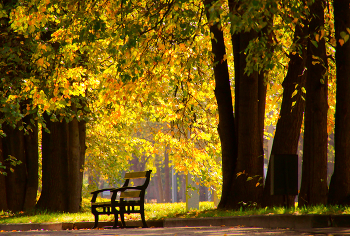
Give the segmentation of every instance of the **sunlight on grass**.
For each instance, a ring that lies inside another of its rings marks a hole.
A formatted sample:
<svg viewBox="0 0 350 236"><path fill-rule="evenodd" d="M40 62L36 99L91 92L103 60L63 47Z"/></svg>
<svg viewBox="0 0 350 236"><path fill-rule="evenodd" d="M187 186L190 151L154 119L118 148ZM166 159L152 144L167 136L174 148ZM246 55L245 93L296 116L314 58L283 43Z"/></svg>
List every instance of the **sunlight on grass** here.
<svg viewBox="0 0 350 236"><path fill-rule="evenodd" d="M191 210L188 212L186 212L186 204L184 203L168 203L150 204L146 204L145 207L145 212L146 218L151 219L159 219L170 218L183 217L195 215L201 212L214 209L214 203L212 202L200 202L199 208L201 209L197 210Z"/></svg>
<svg viewBox="0 0 350 236"><path fill-rule="evenodd" d="M336 206L326 206L322 205L310 207L294 208L275 207L271 208L265 208L241 209L236 211L228 210L217 210L214 206L213 202L200 202L200 210L191 210L187 212L185 203L173 203L145 204L145 212L146 220L162 220L168 218L190 218L213 217L245 216L254 215L292 214L296 215L311 214L350 214L350 207ZM23 223L34 223L57 222L94 222L94 217L90 211L90 199L83 199L82 213L52 213L45 211L10 213L12 212L0 212L0 224ZM131 214L126 216L126 220L140 220L140 214ZM100 221L113 221L115 216L111 215L109 216L100 216Z"/></svg>
<svg viewBox="0 0 350 236"><path fill-rule="evenodd" d="M0 224L26 223L35 223L58 222L79 222L94 221L94 216L90 212L74 213L57 213L41 212L37 212L37 214L32 213L28 214L23 213L11 214L7 212L0 212ZM113 215L109 216L100 216L101 221L107 221L114 220Z"/></svg>

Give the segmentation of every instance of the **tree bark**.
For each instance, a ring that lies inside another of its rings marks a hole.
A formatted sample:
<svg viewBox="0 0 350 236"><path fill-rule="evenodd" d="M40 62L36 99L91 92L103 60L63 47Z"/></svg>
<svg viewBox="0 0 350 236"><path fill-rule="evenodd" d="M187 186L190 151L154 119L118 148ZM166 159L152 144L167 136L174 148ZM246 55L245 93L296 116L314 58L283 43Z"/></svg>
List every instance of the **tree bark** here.
<svg viewBox="0 0 350 236"><path fill-rule="evenodd" d="M346 42L343 44L339 44L343 38L340 32L347 32L350 27L350 10L349 6L350 2L349 0L334 0L333 7L334 5L335 35L337 43L335 56L336 58L336 77L337 83L336 102L335 125L335 159L334 172L331 181L329 191L329 197L328 201L330 204L345 205L350 205L350 134L350 76L349 72L350 66L350 41Z"/></svg>
<svg viewBox="0 0 350 236"><path fill-rule="evenodd" d="M38 161L39 157L38 140L38 123L36 120L35 123L31 125L32 130L27 131L29 133L24 135L24 141L26 160L27 174L26 191L24 203L23 210L29 210L35 207L38 189L38 181L39 177L38 172ZM23 119L26 124L30 124L30 121L33 116L28 116Z"/></svg>
<svg viewBox="0 0 350 236"><path fill-rule="evenodd" d="M264 184L264 161L265 157L264 152L264 140L265 120L266 100L267 88L267 84L265 80L265 71L263 71L259 73L258 78L258 126L259 148L257 168L258 168L258 176L257 184L258 184L260 185L258 186L263 188Z"/></svg>
<svg viewBox="0 0 350 236"><path fill-rule="evenodd" d="M268 72L265 68L260 68L262 69L259 74L258 77L258 116L259 128L258 126L260 143L259 145L260 147L259 160L259 164L257 165L261 166L261 181L259 181L263 187L264 182L264 165L265 161L264 148L264 140L265 120L266 102L267 88L267 84L268 82L265 76ZM267 38L268 42L272 42L272 33L268 31L270 31L270 26L273 25L273 16L269 17L264 20L267 20L267 24L258 34L260 39L261 38ZM267 51L271 53L272 55L274 49L272 45L271 43L271 45L267 45Z"/></svg>
<svg viewBox="0 0 350 236"><path fill-rule="evenodd" d="M85 156L85 138L86 134L85 125L85 121L79 121L75 118L68 123L63 120L62 122L54 122L50 121L50 117L45 113L43 114L49 133L43 129L42 134L42 192L39 200L36 206L37 208L46 209L50 211L78 212L80 209L82 189L83 173L83 167Z"/></svg>
<svg viewBox="0 0 350 236"><path fill-rule="evenodd" d="M264 140L265 118L266 97L267 91L267 85L265 81L265 74L266 73L262 72L258 74L258 131L259 143L258 164L258 171L259 179L261 180L258 180L260 187L263 187L264 167Z"/></svg>
<svg viewBox="0 0 350 236"><path fill-rule="evenodd" d="M282 85L284 90L279 119L277 123L271 154L297 154L298 145L301 127L303 119L303 114L305 106L304 95L302 89L305 86L306 76L305 68L307 55L306 54L306 43L307 27L302 27L298 24L295 29L294 38L294 45L300 45L302 49L302 54L300 55L296 50L295 54L291 53L289 56L290 60L288 64L288 71ZM269 164L263 193L262 204L263 207L270 206L270 207L277 206L281 206L285 205L284 200L284 196L270 195L271 187L271 175L270 162ZM289 204L294 206L294 200L295 196L289 196ZM292 97L293 93L297 88L297 94Z"/></svg>
<svg viewBox="0 0 350 236"><path fill-rule="evenodd" d="M132 155L133 159L131 161L132 167L131 165L131 170L136 171L145 171L146 163L148 158L145 157L145 155L140 156L142 157L137 157L133 152ZM133 181L135 185L142 185L144 181L144 179L134 179L134 181ZM158 159L158 156L157 157Z"/></svg>
<svg viewBox="0 0 350 236"><path fill-rule="evenodd" d="M5 176L4 174L0 174L0 199L2 199L0 202L0 211L4 211L8 210L7 200L6 193L6 187ZM0 151L1 149L0 156L0 161L4 166L4 158L3 147L2 142L3 144L3 138L0 137ZM2 168L0 171L6 173Z"/></svg>
<svg viewBox="0 0 350 236"><path fill-rule="evenodd" d="M86 148L87 150L86 143L86 121L82 120L80 121L79 122L79 136L80 150L79 169L79 177L78 181L80 186L79 189L80 192L78 194L80 197L80 206L79 210L81 210L81 203L82 199L81 198L82 194L83 182L84 172L85 158Z"/></svg>
<svg viewBox="0 0 350 236"><path fill-rule="evenodd" d="M307 206L327 203L327 196L328 192L327 181L327 115L328 108L327 99L328 90L327 81L327 61L325 43L324 37L321 39L321 31L324 25L324 6L325 2L321 0L316 0L310 7L310 12L311 20L309 24L309 28L310 36L308 40L307 57L307 67L308 69L306 85L305 126L304 133L304 140L303 159L301 188L299 196L299 206ZM320 36L317 47L314 45L317 39L316 35Z"/></svg>
<svg viewBox="0 0 350 236"><path fill-rule="evenodd" d="M180 189L178 193L178 202L186 202L186 179L184 174L178 174L179 181L180 185Z"/></svg>
<svg viewBox="0 0 350 236"><path fill-rule="evenodd" d="M222 169L223 175L222 196L218 208L225 208L230 196L230 190L234 176L234 172L237 156L237 148L235 132L231 88L227 62L224 58L226 52L223 33L220 28L220 26L215 22L211 22L209 9L214 0L205 0L204 3L206 10L206 15L210 25L210 31L214 36L211 41L212 45L212 51L214 55L214 75L216 84L215 89L215 96L218 104L219 120L218 131L220 139L222 152Z"/></svg>
<svg viewBox="0 0 350 236"><path fill-rule="evenodd" d="M24 132L12 127L8 125L4 125L3 129L6 135L3 139L3 150L2 150L5 160L11 156L12 156L23 163L15 166L10 165L10 161L5 161L7 175L5 179L6 185L6 195L8 210L15 211L13 212L23 211L25 197L26 181L26 161L24 149ZM9 170L13 168L13 172Z"/></svg>
<svg viewBox="0 0 350 236"><path fill-rule="evenodd" d="M235 122L235 130L239 130L238 129L239 118L237 114L239 114L239 100L240 100L239 96L237 96L240 92L240 87L238 86L240 82L240 76L235 76L241 74L240 61L241 54L240 53L240 34L238 33L231 35L233 50L234 63L235 81L235 87L234 91L236 96L235 97L234 111L235 117L234 116ZM231 12L234 12L232 11L234 10L230 9Z"/></svg>
<svg viewBox="0 0 350 236"><path fill-rule="evenodd" d="M15 212L27 210L32 208L35 206L38 186L38 146L37 129L35 125L26 135L24 130L19 130L19 126L21 125L22 121L15 127L8 125L3 125L3 130L7 136L1 139L1 159L5 162L3 162L6 167L7 176L1 179L0 180L2 190L0 193L3 196L1 206L2 210L10 210ZM14 157L17 161L21 161L20 164L13 166L10 161L5 161L10 157ZM27 124L31 116L23 119ZM9 170L13 168L13 172Z"/></svg>
<svg viewBox="0 0 350 236"><path fill-rule="evenodd" d="M81 153L80 147L79 128L79 123L77 118L73 118L73 120L68 123L68 177L70 181L67 182L68 200L68 212L79 212L80 205L81 199L81 190L82 184L78 181L81 179L80 174L81 167L80 163Z"/></svg>
<svg viewBox="0 0 350 236"><path fill-rule="evenodd" d="M157 202L160 203L164 203L164 194L162 181L161 174L161 169L158 162L157 164L156 162L156 167L157 171L156 175L158 190L159 194L159 198Z"/></svg>
<svg viewBox="0 0 350 236"><path fill-rule="evenodd" d="M43 114L48 130L49 128L50 133L43 129L42 134L42 190L40 198L36 206L37 208L46 209L50 211L63 211L68 212L67 186L68 178L68 170L67 151L68 125L65 121L59 122L54 122L50 121L50 117L45 113Z"/></svg>
<svg viewBox="0 0 350 236"><path fill-rule="evenodd" d="M236 116L238 120L237 125L238 154L237 159L237 164L233 181L231 188L230 199L225 208L236 209L242 206L251 206L257 204L259 204L263 186L258 184L263 170L262 150L259 127L259 83L258 72L247 75L242 68L246 68L246 56L242 52L239 56L239 61L235 61L235 63L239 63L240 70L238 75L235 71L235 77L238 78L234 86L239 87L239 93L235 95L238 100L238 112ZM250 41L251 40L257 37L257 33L251 30L250 32L240 33L239 38L240 52L244 51Z"/></svg>
<svg viewBox="0 0 350 236"><path fill-rule="evenodd" d="M165 178L165 186L164 190L165 188L164 194L165 192L165 202L171 202L171 196L170 179L170 175L169 160L169 156L167 151L168 149L168 147L165 147L164 156L164 162L165 168L164 166Z"/></svg>

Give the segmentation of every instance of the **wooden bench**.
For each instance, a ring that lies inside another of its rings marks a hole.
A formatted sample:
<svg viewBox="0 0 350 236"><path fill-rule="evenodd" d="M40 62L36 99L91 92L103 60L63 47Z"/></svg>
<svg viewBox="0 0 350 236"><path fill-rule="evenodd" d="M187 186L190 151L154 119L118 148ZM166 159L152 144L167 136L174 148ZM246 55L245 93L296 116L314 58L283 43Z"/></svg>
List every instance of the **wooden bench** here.
<svg viewBox="0 0 350 236"><path fill-rule="evenodd" d="M147 225L145 220L144 209L144 200L146 189L149 183L150 179L151 170L147 171L137 172L130 172L126 173L124 178L125 182L121 188L115 188L101 189L90 193L93 194L91 202L91 211L95 218L95 223L93 227L95 229L98 225L98 221L99 215L107 215L114 214L115 220L113 228L117 228L118 219L118 215L120 215L122 226L122 228L126 227L124 219L124 214L136 213L140 213L144 229ZM98 194L105 191L110 191L112 194L111 201L105 202L96 202ZM143 178L145 179L142 185L134 186L130 186L133 179L138 179Z"/></svg>

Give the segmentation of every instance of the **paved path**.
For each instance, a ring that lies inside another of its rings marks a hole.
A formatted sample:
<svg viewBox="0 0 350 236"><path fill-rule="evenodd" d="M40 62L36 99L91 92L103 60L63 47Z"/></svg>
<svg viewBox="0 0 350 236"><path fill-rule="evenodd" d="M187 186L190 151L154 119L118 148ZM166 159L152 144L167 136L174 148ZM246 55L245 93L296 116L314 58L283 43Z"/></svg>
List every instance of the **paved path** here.
<svg viewBox="0 0 350 236"><path fill-rule="evenodd" d="M265 215L261 216L220 217L196 218L182 218L168 219L157 221L147 221L149 228L110 229L114 222L100 222L98 227L110 227L109 229L87 230L93 227L93 222L48 223L18 224L0 224L0 236L5 235L37 235L41 236L52 235L56 236L81 235L143 235L166 236L171 235L175 236L190 235L288 235L350 235L350 215ZM126 224L135 226L142 225L137 221L131 221Z"/></svg>
<svg viewBox="0 0 350 236"><path fill-rule="evenodd" d="M45 236L52 235L56 236L89 235L113 235L124 236L131 235L164 236L171 235L175 236L196 235L257 235L261 236L266 235L285 235L289 236L294 235L350 235L350 228L324 228L302 229L295 230L285 229L271 229L252 227L227 227L213 226L211 227L176 227L154 228L139 228L117 229L91 230L82 229L80 230L68 230L48 231L44 231L0 232L0 235L34 235Z"/></svg>

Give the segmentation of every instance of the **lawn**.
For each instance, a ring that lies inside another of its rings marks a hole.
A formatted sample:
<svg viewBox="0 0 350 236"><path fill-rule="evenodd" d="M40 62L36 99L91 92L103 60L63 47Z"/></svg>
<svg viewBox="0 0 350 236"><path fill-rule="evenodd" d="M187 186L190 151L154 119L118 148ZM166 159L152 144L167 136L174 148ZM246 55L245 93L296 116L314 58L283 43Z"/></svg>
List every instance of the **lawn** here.
<svg viewBox="0 0 350 236"><path fill-rule="evenodd" d="M287 209L282 207L266 208L259 208L244 210L242 209L237 211L225 210L227 211L217 210L214 206L213 202L200 202L200 209L187 212L185 207L185 203L164 203L154 204L156 203L145 204L145 210L146 220L162 220L166 218L188 218L211 217L239 216L254 215L288 214L293 214L297 215L306 214L350 214L350 207L332 206L319 206L304 208L300 208L296 207ZM21 223L33 223L56 222L84 222L88 221L93 222L94 218L90 211L90 199L83 199L83 205L82 212L78 213L53 213L44 211L11 213L12 212L0 212L0 224ZM131 215L126 215L127 219L132 220L136 220L140 219L139 214L129 214ZM101 221L114 221L113 215L108 216L100 216Z"/></svg>

